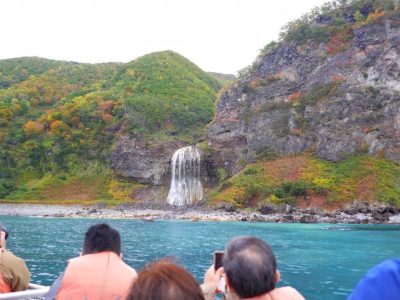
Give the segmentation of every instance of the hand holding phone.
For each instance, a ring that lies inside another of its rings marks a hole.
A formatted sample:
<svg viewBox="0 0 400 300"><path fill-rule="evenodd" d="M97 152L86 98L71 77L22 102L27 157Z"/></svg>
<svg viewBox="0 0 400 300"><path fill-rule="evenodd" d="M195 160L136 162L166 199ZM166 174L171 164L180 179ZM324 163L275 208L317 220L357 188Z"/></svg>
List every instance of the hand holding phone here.
<svg viewBox="0 0 400 300"><path fill-rule="evenodd" d="M223 260L224 251L220 250L216 250L218 251L214 251L213 257L213 261L214 269L217 270L221 267L223 266L222 260Z"/></svg>
<svg viewBox="0 0 400 300"><path fill-rule="evenodd" d="M211 265L204 275L203 290L204 288L205 293L220 293L224 291L225 289L225 284L223 272L223 269L221 268L216 271L214 267L214 265Z"/></svg>

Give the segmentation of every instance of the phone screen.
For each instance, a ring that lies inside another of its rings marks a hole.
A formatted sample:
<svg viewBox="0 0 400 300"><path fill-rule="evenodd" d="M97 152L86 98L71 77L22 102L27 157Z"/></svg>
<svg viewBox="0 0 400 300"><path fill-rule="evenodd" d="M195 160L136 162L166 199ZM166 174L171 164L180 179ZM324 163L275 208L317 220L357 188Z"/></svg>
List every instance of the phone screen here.
<svg viewBox="0 0 400 300"><path fill-rule="evenodd" d="M213 262L215 270L217 270L221 267L223 266L222 259L223 259L224 251L215 251L213 257Z"/></svg>

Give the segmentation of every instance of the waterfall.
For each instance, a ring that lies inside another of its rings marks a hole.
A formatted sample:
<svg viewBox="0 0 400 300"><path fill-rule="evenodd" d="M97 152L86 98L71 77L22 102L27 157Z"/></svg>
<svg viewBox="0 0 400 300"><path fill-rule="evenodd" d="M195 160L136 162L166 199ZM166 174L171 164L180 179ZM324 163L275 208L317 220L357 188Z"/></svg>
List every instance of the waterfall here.
<svg viewBox="0 0 400 300"><path fill-rule="evenodd" d="M203 196L203 189L200 177L200 155L198 149L192 146L188 146L177 150L173 155L171 163L171 184L167 200L169 204L179 206L192 204L195 201L201 200Z"/></svg>

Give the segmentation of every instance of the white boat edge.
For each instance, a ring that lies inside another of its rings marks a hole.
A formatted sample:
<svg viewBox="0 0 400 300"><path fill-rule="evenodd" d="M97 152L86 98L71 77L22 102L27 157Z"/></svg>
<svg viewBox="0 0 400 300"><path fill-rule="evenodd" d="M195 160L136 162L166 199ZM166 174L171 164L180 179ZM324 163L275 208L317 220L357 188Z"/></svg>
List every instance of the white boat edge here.
<svg viewBox="0 0 400 300"><path fill-rule="evenodd" d="M32 299L44 299L44 297L48 292L50 288L49 286L44 286L36 284L30 283L28 289L29 290L10 293L6 293L0 294L0 300L13 300Z"/></svg>

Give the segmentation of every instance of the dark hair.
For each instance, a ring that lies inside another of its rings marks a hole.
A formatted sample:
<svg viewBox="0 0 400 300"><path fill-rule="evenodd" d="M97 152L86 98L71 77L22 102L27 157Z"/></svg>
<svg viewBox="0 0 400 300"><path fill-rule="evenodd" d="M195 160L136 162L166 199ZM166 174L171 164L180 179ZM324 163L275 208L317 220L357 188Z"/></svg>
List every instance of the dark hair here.
<svg viewBox="0 0 400 300"><path fill-rule="evenodd" d="M109 226L108 224L103 223L101 224L97 224L90 227L87 231L85 235L84 243L83 248L83 254L87 254L96 253L104 251L111 251L119 255L120 255L121 251L121 240L119 232L115 229Z"/></svg>
<svg viewBox="0 0 400 300"><path fill-rule="evenodd" d="M134 282L129 295L126 299L130 300L204 300L204 297L198 284L191 274L183 268L174 263L171 259L163 259L146 266L139 274L138 279Z"/></svg>
<svg viewBox="0 0 400 300"><path fill-rule="evenodd" d="M262 295L269 292L275 288L276 283L275 276L277 268L276 260L271 248L266 242L254 237L240 237L232 240L227 244L223 260L223 265L229 284L240 298L249 298Z"/></svg>

